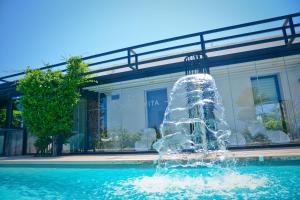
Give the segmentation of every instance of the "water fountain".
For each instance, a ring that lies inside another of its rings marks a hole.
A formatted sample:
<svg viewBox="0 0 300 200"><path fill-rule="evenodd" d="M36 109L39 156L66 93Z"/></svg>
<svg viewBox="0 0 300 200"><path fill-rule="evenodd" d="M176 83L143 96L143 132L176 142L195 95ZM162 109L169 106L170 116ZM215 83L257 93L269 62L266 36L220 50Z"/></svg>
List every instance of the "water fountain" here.
<svg viewBox="0 0 300 200"><path fill-rule="evenodd" d="M230 134L230 130L224 118L224 109L216 85L215 81L212 76L206 73L199 73L185 76L176 81L170 94L168 105L165 112L163 122L160 129L162 136L153 146L159 153L156 171L153 175L145 175L126 180L113 186L116 196L125 196L129 198L137 196L146 199L211 199L233 199L237 193L240 195L236 198L242 199L248 198L243 191L255 190L263 188L267 183L268 179L263 176L259 177L254 174L241 173L235 169L235 159L226 158L227 153L226 148L226 144Z"/></svg>
<svg viewBox="0 0 300 200"><path fill-rule="evenodd" d="M224 118L224 109L213 77L208 74L202 73L200 74L194 74L185 76L181 78L175 83L171 92L168 106L165 112L164 119L161 128L162 138L155 143L154 147L160 154L160 161L170 161L170 159L166 159L163 157L175 156L174 160L178 160L180 156L192 153L198 155L193 160L196 158L197 162L210 154L210 153L223 151L225 150L227 140L230 134L230 130ZM166 164L166 162L159 162L161 163Z"/></svg>

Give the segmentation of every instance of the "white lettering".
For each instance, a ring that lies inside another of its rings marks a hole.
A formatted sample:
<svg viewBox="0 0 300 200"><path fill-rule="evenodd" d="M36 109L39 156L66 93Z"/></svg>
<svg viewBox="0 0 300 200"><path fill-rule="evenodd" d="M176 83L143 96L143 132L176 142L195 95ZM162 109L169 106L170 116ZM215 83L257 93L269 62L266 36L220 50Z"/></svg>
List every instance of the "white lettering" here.
<svg viewBox="0 0 300 200"><path fill-rule="evenodd" d="M148 107L160 106L158 105L160 105L158 100L156 99L157 100L152 100L148 102Z"/></svg>

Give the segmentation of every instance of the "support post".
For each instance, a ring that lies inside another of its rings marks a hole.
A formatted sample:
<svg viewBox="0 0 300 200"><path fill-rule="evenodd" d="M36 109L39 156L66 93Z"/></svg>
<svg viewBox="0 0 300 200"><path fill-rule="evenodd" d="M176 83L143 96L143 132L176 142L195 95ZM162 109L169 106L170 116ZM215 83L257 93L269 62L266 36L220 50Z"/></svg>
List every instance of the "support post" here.
<svg viewBox="0 0 300 200"><path fill-rule="evenodd" d="M207 58L206 51L205 53L206 50L205 43L204 39L203 34L200 34L200 38L201 48L203 58Z"/></svg>
<svg viewBox="0 0 300 200"><path fill-rule="evenodd" d="M131 69L136 70L138 70L138 56L134 50L130 49L128 49L127 52L128 65ZM135 67L132 66L131 59L131 53L134 55L135 59L135 64L134 62Z"/></svg>
<svg viewBox="0 0 300 200"><path fill-rule="evenodd" d="M289 17L289 25L291 30L291 34L294 35L295 35L295 29L292 17Z"/></svg>
<svg viewBox="0 0 300 200"><path fill-rule="evenodd" d="M135 65L137 71L138 69L138 56L139 55L135 54Z"/></svg>
<svg viewBox="0 0 300 200"><path fill-rule="evenodd" d="M283 25L282 30L283 34L285 43L287 46L288 42L288 39L286 29Z"/></svg>
<svg viewBox="0 0 300 200"><path fill-rule="evenodd" d="M290 44L294 41L296 32L295 33L295 29L292 17L289 17L289 24L291 32L291 36L292 36L288 44Z"/></svg>
<svg viewBox="0 0 300 200"><path fill-rule="evenodd" d="M130 49L127 49L127 55L128 65L131 69L132 68L131 65L131 54Z"/></svg>
<svg viewBox="0 0 300 200"><path fill-rule="evenodd" d="M22 155L26 155L27 153L27 143L28 135L26 127L24 125L23 130L23 142L22 151Z"/></svg>

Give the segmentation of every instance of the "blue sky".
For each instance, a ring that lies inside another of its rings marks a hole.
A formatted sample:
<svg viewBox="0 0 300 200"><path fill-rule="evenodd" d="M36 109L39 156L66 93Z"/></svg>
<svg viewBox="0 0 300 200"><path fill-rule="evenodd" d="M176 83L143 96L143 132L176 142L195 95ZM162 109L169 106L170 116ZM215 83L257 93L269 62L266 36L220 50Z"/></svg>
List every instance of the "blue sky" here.
<svg viewBox="0 0 300 200"><path fill-rule="evenodd" d="M293 13L300 11L300 0L105 0L0 0L0 76L17 72L24 69L28 65L32 67L40 67L47 63L53 64L61 61L66 57L77 55L85 56L147 42L226 26Z"/></svg>

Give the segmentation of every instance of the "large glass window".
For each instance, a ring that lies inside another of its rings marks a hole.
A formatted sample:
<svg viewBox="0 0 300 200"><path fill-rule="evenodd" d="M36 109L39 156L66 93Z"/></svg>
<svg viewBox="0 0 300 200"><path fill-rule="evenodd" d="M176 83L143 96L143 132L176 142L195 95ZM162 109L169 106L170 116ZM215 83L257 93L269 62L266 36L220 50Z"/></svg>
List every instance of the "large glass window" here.
<svg viewBox="0 0 300 200"><path fill-rule="evenodd" d="M86 150L91 150L95 151L95 149L97 145L97 141L99 134L99 112L98 97L98 93L94 92L93 92L91 93L90 93L87 99L87 135L85 139L86 140L86 144L85 146Z"/></svg>
<svg viewBox="0 0 300 200"><path fill-rule="evenodd" d="M17 98L16 98L12 100L10 99L1 99L0 102L0 155L20 155L22 154L23 134L23 127L22 112L22 108Z"/></svg>
<svg viewBox="0 0 300 200"><path fill-rule="evenodd" d="M292 57L271 59L225 66L226 67L216 67L211 69L211 73L216 80L216 84L223 101L225 109L225 118L229 125L232 133L228 144L232 146L267 145L271 145L293 143L299 142L299 104L299 80L300 74L299 61Z"/></svg>
<svg viewBox="0 0 300 200"><path fill-rule="evenodd" d="M7 110L7 106L8 102L7 99L1 98L0 96L0 128L5 128L6 126L6 122Z"/></svg>
<svg viewBox="0 0 300 200"><path fill-rule="evenodd" d="M19 99L15 99L14 101L13 99L13 113L12 128L23 128L22 111L22 106L19 101Z"/></svg>
<svg viewBox="0 0 300 200"><path fill-rule="evenodd" d="M285 117L284 107L282 101L282 99L279 86L278 77L277 75L271 75L267 76L263 76L255 77L251 78L252 88L255 107L256 115L256 119L262 123L268 130L281 130L287 133L287 127Z"/></svg>
<svg viewBox="0 0 300 200"><path fill-rule="evenodd" d="M0 128L4 128L6 123L6 109L4 108L0 108Z"/></svg>
<svg viewBox="0 0 300 200"><path fill-rule="evenodd" d="M70 138L69 137L68 142L64 147L64 152L82 152L85 150L85 146L87 135L86 129L87 125L87 100L84 98L82 98L74 110L73 115L73 119L74 121L72 134Z"/></svg>
<svg viewBox="0 0 300 200"><path fill-rule="evenodd" d="M23 127L22 112L22 107L17 98L13 100L12 100L0 101L0 128L21 128ZM9 116L11 116L11 117L9 120Z"/></svg>

